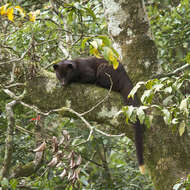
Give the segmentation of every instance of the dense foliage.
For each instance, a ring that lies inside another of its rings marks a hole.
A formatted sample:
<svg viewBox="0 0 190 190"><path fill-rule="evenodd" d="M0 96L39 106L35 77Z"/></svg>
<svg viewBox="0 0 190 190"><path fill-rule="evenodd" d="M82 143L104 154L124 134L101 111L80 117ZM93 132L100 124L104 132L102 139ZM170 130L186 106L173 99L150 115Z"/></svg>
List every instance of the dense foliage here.
<svg viewBox="0 0 190 190"><path fill-rule="evenodd" d="M150 127L153 117L154 116L150 114L145 117L145 110L150 110L155 109L160 112L163 116L165 123L170 126L175 130L179 130L180 135L183 135L184 131L189 129L189 103L190 99L189 94L189 85L190 81L189 68L190 61L189 46L189 29L188 31L189 26L188 19L190 15L190 4L188 0L184 0L176 7L172 7L169 5L164 8L163 7L159 8L160 3L156 1L152 5L148 7L151 26L153 36L158 49L158 58L160 66L160 74L155 74L154 79L149 80L145 82L139 81L129 95L133 97L137 90L141 87L145 88L144 92L141 97L141 102L145 105L138 108L128 107L124 108L127 118L134 119L134 115L138 115L141 122L145 122Z"/></svg>

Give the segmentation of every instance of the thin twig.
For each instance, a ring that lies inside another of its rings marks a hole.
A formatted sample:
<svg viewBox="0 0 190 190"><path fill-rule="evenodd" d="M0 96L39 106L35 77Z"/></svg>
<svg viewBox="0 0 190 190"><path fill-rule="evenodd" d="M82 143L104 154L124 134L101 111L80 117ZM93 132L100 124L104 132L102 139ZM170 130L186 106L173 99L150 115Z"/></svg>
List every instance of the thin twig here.
<svg viewBox="0 0 190 190"><path fill-rule="evenodd" d="M48 42L57 41L57 38L49 40L47 40L39 43L35 43L36 46L42 45L48 43Z"/></svg>
<svg viewBox="0 0 190 190"><path fill-rule="evenodd" d="M92 111L101 104L110 96L113 85L113 82L110 75L108 73L104 73L109 77L110 83L111 83L110 88L107 94L103 99L90 109L89 110L84 112L80 114L82 116Z"/></svg>
<svg viewBox="0 0 190 190"><path fill-rule="evenodd" d="M120 137L125 136L125 133L122 133L118 135L114 135L106 133L98 129L95 129L95 130L105 136L110 137Z"/></svg>
<svg viewBox="0 0 190 190"><path fill-rule="evenodd" d="M83 158L89 162L90 162L98 166L98 167L102 167L103 169L103 165L100 164L94 161L93 159L96 153L97 152L94 152L90 159L85 157L83 154L82 157ZM89 163L85 164L85 166L83 168L87 167L87 164Z"/></svg>
<svg viewBox="0 0 190 190"><path fill-rule="evenodd" d="M87 111L81 114L70 108L64 107L63 107L56 109L51 110L48 112L43 112L37 107L33 105L29 105L22 101L20 100L24 97L25 93L25 90L22 95L18 96L17 97L14 93L7 89L4 89L2 90L12 98L16 100L21 104L24 106L33 110L36 112L45 116L47 116L52 113L63 112L63 111L67 111L75 115L81 119L86 125L87 127L90 131L89 135L86 141L87 143L90 140L93 133L93 131L95 131L105 136L110 137L122 136L125 134L115 135L108 134L90 125L90 123L82 116L96 108L99 105L108 97L111 92L112 87L113 85L113 83L110 79L111 85L109 91L106 97L97 104L94 107ZM107 75L110 77L108 74Z"/></svg>
<svg viewBox="0 0 190 190"><path fill-rule="evenodd" d="M24 95L26 94L26 90L24 90L22 94L20 96L16 96L14 93L7 89L2 89L5 93L15 100L19 100L23 99Z"/></svg>
<svg viewBox="0 0 190 190"><path fill-rule="evenodd" d="M47 116L52 113L57 113L65 111L67 111L75 115L81 119L86 125L90 130L90 132L89 136L87 140L89 140L91 136L91 135L94 130L103 135L109 137L115 137L124 136L124 132L123 134L115 135L108 134L100 130L95 128L96 127L91 126L89 122L79 113L70 108L64 107L57 109L51 110L48 112L43 112L38 108L36 106L32 106L25 103L21 101L19 102L24 106L29 108L40 114L45 115L43 116Z"/></svg>
<svg viewBox="0 0 190 190"><path fill-rule="evenodd" d="M169 73L165 74L161 74L153 76L153 78L157 78L170 77L178 74L186 69L190 68L190 64L186 64L182 66L183 67L178 68L175 70Z"/></svg>
<svg viewBox="0 0 190 190"><path fill-rule="evenodd" d="M22 55L20 58L11 60L4 62L0 63L0 65L7 64L8 63L17 62L21 61L32 47L32 44L33 40L31 40L27 49Z"/></svg>
<svg viewBox="0 0 190 190"><path fill-rule="evenodd" d="M8 89L14 87L21 86L25 86L27 84L23 83L15 83L13 84L12 84L8 86L4 86L4 88Z"/></svg>
<svg viewBox="0 0 190 190"><path fill-rule="evenodd" d="M61 61L62 60L57 60L55 61L54 61L48 65L47 65L44 67L42 68L47 69L57 63Z"/></svg>
<svg viewBox="0 0 190 190"><path fill-rule="evenodd" d="M33 135L37 135L37 133L32 132L21 127L17 125L16 124L16 129L17 129L28 134L29 133Z"/></svg>

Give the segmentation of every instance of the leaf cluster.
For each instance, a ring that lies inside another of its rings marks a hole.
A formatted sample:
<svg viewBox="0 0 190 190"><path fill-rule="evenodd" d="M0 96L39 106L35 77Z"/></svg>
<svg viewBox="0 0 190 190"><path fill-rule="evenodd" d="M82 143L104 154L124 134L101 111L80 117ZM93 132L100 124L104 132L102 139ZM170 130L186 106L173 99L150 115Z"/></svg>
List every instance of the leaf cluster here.
<svg viewBox="0 0 190 190"><path fill-rule="evenodd" d="M158 55L159 61L164 71L168 72L175 69L184 63L184 60L190 50L189 44L190 40L189 34L190 28L189 20L190 16L190 2L187 0L183 0L175 7L168 5L167 9L159 6L159 2L155 1L153 6L148 7L151 26L152 32L154 36L156 45L157 45L159 51Z"/></svg>

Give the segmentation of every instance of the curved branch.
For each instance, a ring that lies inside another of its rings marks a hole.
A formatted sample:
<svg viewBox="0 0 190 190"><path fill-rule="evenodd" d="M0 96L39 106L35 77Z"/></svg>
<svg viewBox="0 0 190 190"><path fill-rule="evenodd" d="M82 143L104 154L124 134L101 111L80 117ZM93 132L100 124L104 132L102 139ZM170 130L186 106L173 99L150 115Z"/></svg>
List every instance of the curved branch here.
<svg viewBox="0 0 190 190"><path fill-rule="evenodd" d="M184 65L179 68L178 68L175 70L169 73L156 75L157 76L153 76L153 78L157 78L170 77L175 75L179 75L178 74L186 69L189 69L190 68L190 64L186 64Z"/></svg>
<svg viewBox="0 0 190 190"><path fill-rule="evenodd" d="M14 62L18 62L22 60L32 47L32 44L33 40L31 40L28 47L24 53L22 54L20 58L11 60L5 62L1 62L0 65L2 65Z"/></svg>

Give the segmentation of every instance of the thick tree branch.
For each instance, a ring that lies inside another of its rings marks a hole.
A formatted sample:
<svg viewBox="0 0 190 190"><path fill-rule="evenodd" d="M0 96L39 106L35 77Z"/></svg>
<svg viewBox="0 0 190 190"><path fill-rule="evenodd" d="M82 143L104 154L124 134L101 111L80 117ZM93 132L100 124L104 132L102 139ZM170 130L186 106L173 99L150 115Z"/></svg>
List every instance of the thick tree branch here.
<svg viewBox="0 0 190 190"><path fill-rule="evenodd" d="M30 105L36 105L43 112L51 112L51 110L55 110L62 107L67 107L68 110L61 111L61 115L69 117L79 117L74 113L69 112L69 110L75 110L79 115L84 117L88 121L95 121L101 123L101 125L108 125L112 126L116 129L118 129L122 132L127 132L131 138L133 135L133 129L125 124L124 116L118 116L117 118L113 118L120 110L123 105L123 101L119 93L112 92L108 98L103 102L102 101L100 105L96 106L103 98L107 96L108 90L103 89L94 85L82 84L72 84L66 87L61 87L54 73L45 71L46 70L40 70L36 77L31 80L28 80L26 84L26 92L25 97L22 101ZM89 112L90 108L92 110Z"/></svg>
<svg viewBox="0 0 190 190"><path fill-rule="evenodd" d="M21 77L18 85L10 85L5 87L9 88L13 88L18 86L21 81L23 85L20 85L20 89L25 89L25 93L24 98L22 101L30 105L36 106L43 112L47 112L63 107L67 107L75 111L80 114L88 121L94 121L101 124L102 128L105 129L104 125L109 125L118 130L122 133L126 133L130 138L133 138L133 128L126 125L124 116L119 115L118 117L114 118L114 117L121 109L123 105L123 100L119 93L114 92L108 93L108 90L98 87L94 85L84 84L72 84L66 87L61 87L61 86L56 78L55 73L44 70L45 69L38 68L36 73L29 80L29 76ZM5 64L0 70L7 73L11 71L12 65L10 64ZM65 111L60 113L67 117L77 117L76 114L72 113L68 111ZM7 92L9 92L9 96L15 99L14 95L7 89ZM25 65L25 68L30 75L30 68L26 67L31 65ZM22 70L24 68L20 68L24 75L26 72ZM100 101L104 100L104 96L106 100L99 104ZM20 67L20 64L16 65ZM27 81L24 80L26 77ZM106 97L108 95L109 93L109 97Z"/></svg>

